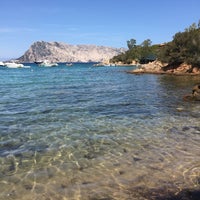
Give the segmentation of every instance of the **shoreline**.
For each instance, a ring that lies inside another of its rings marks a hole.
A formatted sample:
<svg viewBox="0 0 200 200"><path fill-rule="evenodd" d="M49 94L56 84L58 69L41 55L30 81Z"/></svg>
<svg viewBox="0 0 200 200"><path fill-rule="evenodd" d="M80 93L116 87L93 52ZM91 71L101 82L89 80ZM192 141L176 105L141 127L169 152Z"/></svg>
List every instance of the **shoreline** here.
<svg viewBox="0 0 200 200"><path fill-rule="evenodd" d="M181 76L200 76L199 72L198 74L196 73L181 73L175 72L159 71L144 71L146 70L141 71L135 70L131 70L133 71L127 71L127 73L132 74L138 75L149 74L162 75L166 75Z"/></svg>
<svg viewBox="0 0 200 200"><path fill-rule="evenodd" d="M183 76L200 76L200 69L197 67L193 67L190 65L184 63L176 67L172 66L170 66L167 64L166 63L164 64L158 61L154 61L147 64L140 64L138 68L128 72L128 73L133 74L139 75L144 74L148 74L165 75Z"/></svg>

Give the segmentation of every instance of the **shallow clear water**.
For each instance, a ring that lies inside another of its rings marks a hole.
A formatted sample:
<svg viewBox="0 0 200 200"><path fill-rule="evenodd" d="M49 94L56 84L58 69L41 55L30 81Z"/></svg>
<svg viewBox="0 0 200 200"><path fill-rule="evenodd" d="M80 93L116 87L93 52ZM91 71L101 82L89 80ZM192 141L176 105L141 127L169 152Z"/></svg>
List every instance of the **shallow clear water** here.
<svg viewBox="0 0 200 200"><path fill-rule="evenodd" d="M190 92L193 85L200 82L200 77L184 77L148 75L136 75L125 73L126 69L131 71L132 67L92 67L92 64L75 64L72 68L62 65L52 68L42 68L32 64L30 69L12 69L0 68L0 195L0 199L18 199L22 200L33 199L71 199L117 199L148 199L159 196L163 197L170 194L178 195L182 190L200 190L200 124L199 120L200 114L200 102L182 102L182 96Z"/></svg>

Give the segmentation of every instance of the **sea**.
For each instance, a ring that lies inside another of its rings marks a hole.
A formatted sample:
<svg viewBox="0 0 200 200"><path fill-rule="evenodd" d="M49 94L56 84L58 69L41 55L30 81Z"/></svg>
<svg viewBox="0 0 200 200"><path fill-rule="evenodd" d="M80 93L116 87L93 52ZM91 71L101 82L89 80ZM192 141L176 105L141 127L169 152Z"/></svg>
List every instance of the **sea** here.
<svg viewBox="0 0 200 200"><path fill-rule="evenodd" d="M144 74L138 75L127 73L137 66L128 66L94 67L92 63L75 63L69 67L62 63L55 67L40 67L35 64L26 64L31 67L13 69L2 67L0 69L0 200L143 200L185 199L200 198L200 102L183 102L183 96L192 92L192 87L200 82L200 76L179 76Z"/></svg>

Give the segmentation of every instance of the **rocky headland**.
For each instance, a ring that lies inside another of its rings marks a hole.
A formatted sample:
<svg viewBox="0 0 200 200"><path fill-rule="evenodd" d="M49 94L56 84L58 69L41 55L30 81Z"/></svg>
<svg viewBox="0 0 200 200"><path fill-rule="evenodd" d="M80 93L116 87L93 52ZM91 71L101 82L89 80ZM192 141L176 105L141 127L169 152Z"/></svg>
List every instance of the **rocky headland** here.
<svg viewBox="0 0 200 200"><path fill-rule="evenodd" d="M147 64L137 65L139 66L135 69L129 72L129 73L136 74L156 74L162 74L179 75L200 75L200 68L198 67L194 67L194 66L183 63L183 64L177 66L173 66L169 65L166 63L161 63L161 62L157 60L152 62L151 62Z"/></svg>
<svg viewBox="0 0 200 200"><path fill-rule="evenodd" d="M17 59L20 62L31 62L47 60L51 62L104 62L121 53L125 52L127 50L124 48L115 48L102 46L90 45L72 45L64 43L56 42L51 42L40 41L33 43L30 47L25 53L24 55Z"/></svg>

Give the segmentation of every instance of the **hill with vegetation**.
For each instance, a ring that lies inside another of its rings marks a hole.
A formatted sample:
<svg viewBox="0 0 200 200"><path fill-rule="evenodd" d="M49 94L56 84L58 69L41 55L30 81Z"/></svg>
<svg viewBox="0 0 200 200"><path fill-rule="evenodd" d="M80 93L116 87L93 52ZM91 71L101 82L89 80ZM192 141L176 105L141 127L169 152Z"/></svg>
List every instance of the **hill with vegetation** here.
<svg viewBox="0 0 200 200"><path fill-rule="evenodd" d="M128 51L112 58L110 61L115 63L120 62L125 64L129 64L135 61L141 64L147 63L156 60L162 63L168 63L163 69L165 71L179 68L181 66L188 66L189 64L188 72L192 72L194 68L198 70L200 69L200 20L198 24L194 23L188 28L187 28L182 32L177 33L173 36L173 40L167 43L156 45L151 45L151 40L149 39L145 40L142 44L136 46L136 40L134 39L127 41Z"/></svg>
<svg viewBox="0 0 200 200"><path fill-rule="evenodd" d="M200 23L199 21L198 26L194 23L188 28L186 28L184 32L179 32L175 34L172 41L167 43L158 54L158 58L160 61L168 63L169 65L174 67L175 68L184 63L190 65L194 67L200 67Z"/></svg>

